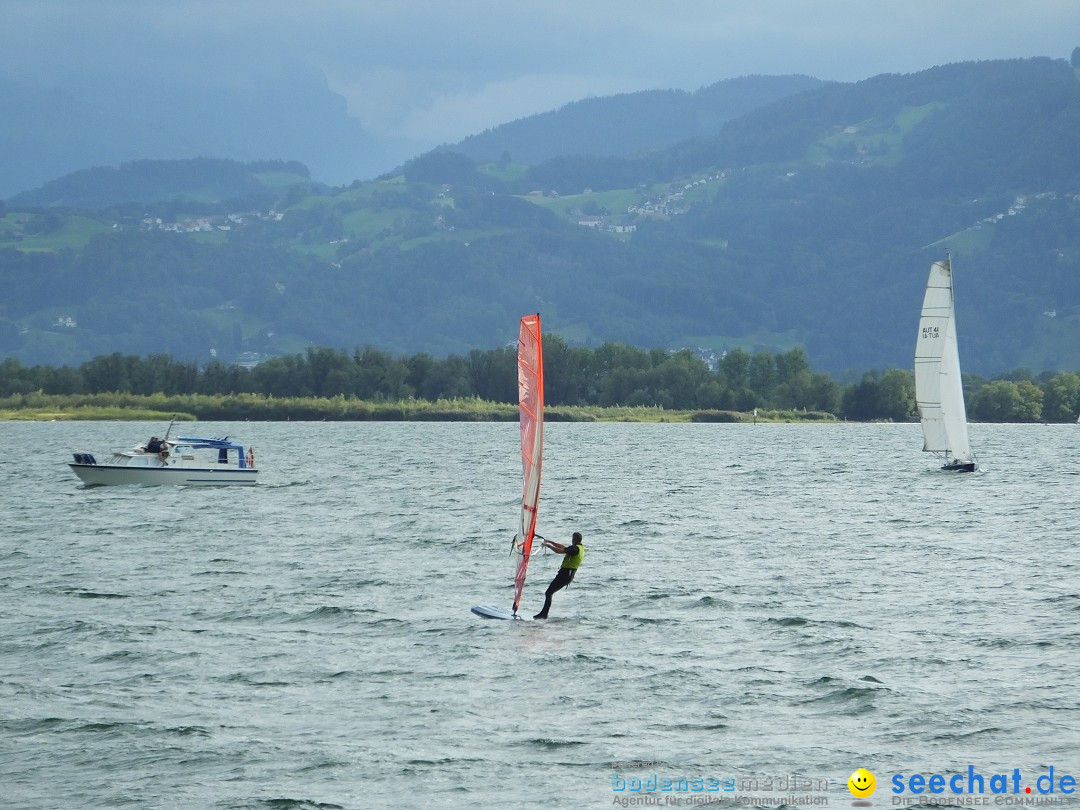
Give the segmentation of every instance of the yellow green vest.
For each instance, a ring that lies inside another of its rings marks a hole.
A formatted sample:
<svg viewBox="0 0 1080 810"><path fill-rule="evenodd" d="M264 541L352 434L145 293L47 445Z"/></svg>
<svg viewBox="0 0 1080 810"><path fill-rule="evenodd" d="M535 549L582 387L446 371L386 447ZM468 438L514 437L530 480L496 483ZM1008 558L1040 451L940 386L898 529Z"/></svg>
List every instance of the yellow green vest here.
<svg viewBox="0 0 1080 810"><path fill-rule="evenodd" d="M583 543L576 547L579 549L577 554L571 555L565 555L562 563L561 568L565 569L574 570L578 569L585 556L585 548Z"/></svg>

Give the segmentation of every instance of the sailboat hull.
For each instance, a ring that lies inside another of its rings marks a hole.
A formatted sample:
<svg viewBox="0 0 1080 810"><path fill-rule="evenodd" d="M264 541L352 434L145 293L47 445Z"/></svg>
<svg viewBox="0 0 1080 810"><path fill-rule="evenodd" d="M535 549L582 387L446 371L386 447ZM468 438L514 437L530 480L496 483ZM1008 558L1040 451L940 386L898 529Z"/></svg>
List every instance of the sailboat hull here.
<svg viewBox="0 0 1080 810"><path fill-rule="evenodd" d="M946 471L965 472L976 472L976 462L952 461L942 466L941 469Z"/></svg>

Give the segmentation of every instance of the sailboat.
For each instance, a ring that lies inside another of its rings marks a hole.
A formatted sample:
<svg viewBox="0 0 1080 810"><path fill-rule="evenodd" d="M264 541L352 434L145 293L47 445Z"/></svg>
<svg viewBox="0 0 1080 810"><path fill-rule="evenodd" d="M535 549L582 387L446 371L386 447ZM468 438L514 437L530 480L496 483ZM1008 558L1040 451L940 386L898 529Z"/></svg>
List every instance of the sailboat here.
<svg viewBox="0 0 1080 810"><path fill-rule="evenodd" d="M915 380L916 400L924 437L924 451L943 454L944 459L943 470L969 472L976 471L976 461L970 446L957 343L952 270L950 258L947 254L945 260L932 262L925 292L915 353Z"/></svg>
<svg viewBox="0 0 1080 810"><path fill-rule="evenodd" d="M473 613L485 618L524 619L518 613L535 538L542 468L544 391L541 328L539 314L521 317L518 344L518 379L520 446L523 474L523 487L518 530L513 539L510 552L514 562L514 594L511 609L490 605L478 605L471 608Z"/></svg>

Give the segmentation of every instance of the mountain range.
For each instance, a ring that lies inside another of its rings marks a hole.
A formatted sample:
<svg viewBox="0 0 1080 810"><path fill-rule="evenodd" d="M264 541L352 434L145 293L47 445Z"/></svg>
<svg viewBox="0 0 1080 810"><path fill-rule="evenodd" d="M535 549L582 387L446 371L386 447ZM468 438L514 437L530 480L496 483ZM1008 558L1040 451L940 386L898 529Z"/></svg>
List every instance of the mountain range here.
<svg viewBox="0 0 1080 810"><path fill-rule="evenodd" d="M417 153L406 144L389 143L364 130L356 120L348 116L345 99L330 90L322 73L294 66L257 81L236 83L223 77L217 82L190 83L132 70L121 85L103 81L87 83L75 90L14 76L0 76L0 152L10 158L0 162L0 197L10 197L73 171L100 166L114 166L137 159L191 159L207 155L244 161L284 158L304 161L318 177L341 183L356 177L373 177L386 166Z"/></svg>
<svg viewBox="0 0 1080 810"><path fill-rule="evenodd" d="M922 290L931 261L950 252L954 265L962 363L969 373L1080 368L1080 81L1074 60L1040 58L944 65L914 74L876 76L857 83L823 83L807 77L744 77L690 94L653 91L586 101L506 125L407 160L397 172L339 187L314 182L307 166L290 155L259 163L203 159L134 162L73 172L8 198L0 212L0 354L28 363L75 363L110 352L250 360L316 345L348 349L370 345L398 353L462 353L511 341L520 313L541 311L548 331L588 346L615 340L646 347L693 347L711 357L733 347L779 351L802 345L815 369L850 375L874 368L910 367Z"/></svg>

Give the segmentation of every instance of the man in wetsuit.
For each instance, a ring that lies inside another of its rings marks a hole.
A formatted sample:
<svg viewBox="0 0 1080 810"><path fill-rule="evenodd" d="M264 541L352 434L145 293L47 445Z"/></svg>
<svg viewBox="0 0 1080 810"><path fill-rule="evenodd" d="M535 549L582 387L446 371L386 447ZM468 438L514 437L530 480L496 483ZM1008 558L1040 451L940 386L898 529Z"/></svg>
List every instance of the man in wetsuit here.
<svg viewBox="0 0 1080 810"><path fill-rule="evenodd" d="M568 546L545 540L541 545L565 556L561 566L545 593L545 602L541 611L534 616L535 619L547 619L553 595L559 590L568 586L573 579L585 555L585 549L580 532L574 532L572 536L572 545Z"/></svg>

